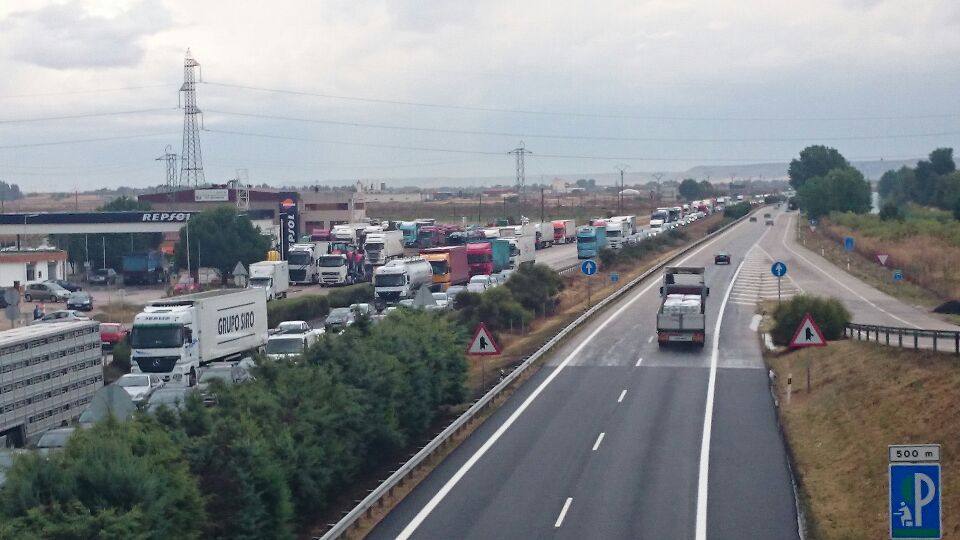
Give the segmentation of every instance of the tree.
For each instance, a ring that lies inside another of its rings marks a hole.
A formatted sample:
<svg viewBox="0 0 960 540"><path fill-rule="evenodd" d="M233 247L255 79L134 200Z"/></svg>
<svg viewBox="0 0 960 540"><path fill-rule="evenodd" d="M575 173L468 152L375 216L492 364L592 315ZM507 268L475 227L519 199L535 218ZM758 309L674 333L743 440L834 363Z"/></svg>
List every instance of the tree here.
<svg viewBox="0 0 960 540"><path fill-rule="evenodd" d="M892 202L887 202L880 208L879 216L882 221L899 220L903 220L904 217L901 208L896 204Z"/></svg>
<svg viewBox="0 0 960 540"><path fill-rule="evenodd" d="M522 265L504 284L510 290L514 297L524 308L535 313L542 313L546 310L553 311L557 303L556 297L563 288L564 284L558 273L545 264Z"/></svg>
<svg viewBox="0 0 960 540"><path fill-rule="evenodd" d="M809 178L798 191L801 206L811 218L817 218L835 211L842 212L867 213L871 207L871 192L869 184L858 170L851 167L830 170L825 176Z"/></svg>
<svg viewBox="0 0 960 540"><path fill-rule="evenodd" d="M0 200L5 201L17 200L23 198L23 195L18 185L16 184L0 181Z"/></svg>
<svg viewBox="0 0 960 540"><path fill-rule="evenodd" d="M717 193L713 186L709 181L705 180L701 180L698 184L700 189L699 198L705 198L714 196Z"/></svg>
<svg viewBox="0 0 960 540"><path fill-rule="evenodd" d="M180 237L176 249L176 261L179 268L187 268L187 237L189 233L191 272L201 266L217 268L224 275L230 274L238 261L245 265L264 260L270 247L270 239L262 234L252 223L248 217L239 213L235 207L224 205L194 215L180 233Z"/></svg>
<svg viewBox="0 0 960 540"><path fill-rule="evenodd" d="M945 175L954 172L956 169L955 163L952 155L953 149L951 148L937 148L929 154L929 161L935 173L939 175Z"/></svg>
<svg viewBox="0 0 960 540"><path fill-rule="evenodd" d="M814 145L806 148L800 152L799 159L794 159L790 162L788 172L791 186L798 190L811 178L824 176L833 169L849 167L847 160L835 149L820 145Z"/></svg>
<svg viewBox="0 0 960 540"><path fill-rule="evenodd" d="M691 201L699 198L701 190L699 183L696 180L689 178L682 180L678 188L678 191L681 196L688 201Z"/></svg>
<svg viewBox="0 0 960 540"><path fill-rule="evenodd" d="M960 220L960 197L958 197L954 203L952 211L953 211L953 215L955 219Z"/></svg>

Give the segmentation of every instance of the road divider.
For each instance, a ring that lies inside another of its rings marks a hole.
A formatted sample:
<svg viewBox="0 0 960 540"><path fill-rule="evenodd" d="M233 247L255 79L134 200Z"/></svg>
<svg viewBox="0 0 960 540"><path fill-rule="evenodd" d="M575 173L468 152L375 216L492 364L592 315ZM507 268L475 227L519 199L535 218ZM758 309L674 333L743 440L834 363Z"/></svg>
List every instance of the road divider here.
<svg viewBox="0 0 960 540"><path fill-rule="evenodd" d="M954 354L960 356L960 331L938 330L849 323L844 327L844 337L852 339L870 341L873 333L875 343L881 343L880 334L884 334L883 345L902 347L911 347L916 350L922 348L919 339L923 338L932 340L932 350L945 352L952 348ZM943 343L945 347L938 349L938 343ZM905 346L904 340L905 336L907 341ZM896 341L891 343L891 338Z"/></svg>

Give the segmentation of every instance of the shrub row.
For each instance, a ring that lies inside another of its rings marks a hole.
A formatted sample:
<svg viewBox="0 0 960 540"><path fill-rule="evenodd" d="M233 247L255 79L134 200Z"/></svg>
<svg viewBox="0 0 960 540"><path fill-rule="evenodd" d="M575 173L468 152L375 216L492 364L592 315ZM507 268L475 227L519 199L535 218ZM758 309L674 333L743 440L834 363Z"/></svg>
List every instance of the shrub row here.
<svg viewBox="0 0 960 540"><path fill-rule="evenodd" d="M775 325L771 333L774 343L778 345L788 345L796 332L805 314L809 313L822 332L826 340L835 340L841 338L845 327L851 320L851 315L838 299L802 294L781 303L773 312Z"/></svg>
<svg viewBox="0 0 960 540"><path fill-rule="evenodd" d="M686 241L689 237L688 233L683 229L676 228L653 237L647 237L638 243L625 246L619 250L603 249L600 253L600 263L605 268L611 268L618 264L635 262L641 260L650 253L657 253L665 248L674 246Z"/></svg>
<svg viewBox="0 0 960 540"><path fill-rule="evenodd" d="M373 471L426 431L443 406L461 403L465 395L465 336L451 320L436 313L402 310L376 326L362 320L339 336L327 336L299 362L266 363L255 369L256 381L229 387L213 382L218 405L207 408L193 395L179 413L162 407L155 416L139 416L125 423L110 420L76 433L61 453L17 457L0 492L0 538L293 538L362 474Z"/></svg>
<svg viewBox="0 0 960 540"><path fill-rule="evenodd" d="M327 296L311 295L303 295L293 298L272 301L268 303L268 324L272 329L280 322L290 320L311 320L325 317L331 308L348 306L355 303L367 303L373 300L374 291L372 284L364 283L332 290Z"/></svg>
<svg viewBox="0 0 960 540"><path fill-rule="evenodd" d="M463 328L473 328L482 321L493 332L528 324L538 313L543 315L554 313L559 304L558 296L564 287L563 281L557 272L544 264L523 265L516 272L512 273L504 285L488 290L481 294L464 292L456 296L454 303L456 318Z"/></svg>
<svg viewBox="0 0 960 540"><path fill-rule="evenodd" d="M746 215L751 211L751 205L747 202L741 202L734 204L725 206L724 211L724 215L725 217L737 219Z"/></svg>

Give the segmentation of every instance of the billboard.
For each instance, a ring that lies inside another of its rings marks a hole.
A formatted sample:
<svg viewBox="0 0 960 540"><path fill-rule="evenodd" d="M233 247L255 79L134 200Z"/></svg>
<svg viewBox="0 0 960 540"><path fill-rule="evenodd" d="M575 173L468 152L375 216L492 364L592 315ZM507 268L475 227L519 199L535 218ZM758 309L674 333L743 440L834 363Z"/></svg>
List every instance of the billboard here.
<svg viewBox="0 0 960 540"><path fill-rule="evenodd" d="M200 189L194 190L194 202L229 202L229 189Z"/></svg>
<svg viewBox="0 0 960 540"><path fill-rule="evenodd" d="M294 192L283 192L279 194L280 196L280 220L281 234L280 236L281 258L286 261L289 248L296 243L299 237L299 219L297 203L297 194Z"/></svg>

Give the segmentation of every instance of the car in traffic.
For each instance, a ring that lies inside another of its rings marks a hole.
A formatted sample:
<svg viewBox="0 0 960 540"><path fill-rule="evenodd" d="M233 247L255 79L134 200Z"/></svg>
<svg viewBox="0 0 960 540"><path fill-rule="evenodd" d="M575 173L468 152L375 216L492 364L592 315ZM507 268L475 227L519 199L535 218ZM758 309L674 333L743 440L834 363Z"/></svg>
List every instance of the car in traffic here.
<svg viewBox="0 0 960 540"><path fill-rule="evenodd" d="M468 292L481 293L494 286L493 281L490 275L476 275L471 277L467 285L466 289Z"/></svg>
<svg viewBox="0 0 960 540"><path fill-rule="evenodd" d="M60 322L81 321L87 321L91 319L75 310L68 310L59 310L46 314L42 318L34 320L31 324L36 324Z"/></svg>
<svg viewBox="0 0 960 540"><path fill-rule="evenodd" d="M311 330L311 326L306 321L298 320L292 321L284 321L278 324L274 332L274 333L285 334L301 334Z"/></svg>
<svg viewBox="0 0 960 540"><path fill-rule="evenodd" d="M436 303L436 308L441 310L446 309L450 306L450 300L446 292L435 292L431 294L433 298Z"/></svg>
<svg viewBox="0 0 960 540"><path fill-rule="evenodd" d="M53 280L48 280L47 283L52 283L56 284L65 289L71 292L81 291L82 287L79 285L70 281L61 279L57 279Z"/></svg>
<svg viewBox="0 0 960 540"><path fill-rule="evenodd" d="M102 268L94 271L90 276L88 280L91 284L106 285L112 285L117 283L118 277L117 272L111 268Z"/></svg>
<svg viewBox="0 0 960 540"><path fill-rule="evenodd" d="M248 369L238 364L216 364L205 367L202 371L198 381L198 389L201 399L206 406L212 406L217 404L218 398L214 384L214 380L219 380L221 384L228 386L252 380L253 378Z"/></svg>
<svg viewBox="0 0 960 540"><path fill-rule="evenodd" d="M94 305L92 296L88 292L82 291L77 291L71 293L66 302L66 308L81 311L90 311L93 309Z"/></svg>
<svg viewBox="0 0 960 540"><path fill-rule="evenodd" d="M714 261L715 265L719 265L723 264L727 265L731 264L731 258L729 253L725 251L720 251L715 254Z"/></svg>
<svg viewBox="0 0 960 540"><path fill-rule="evenodd" d="M32 283L27 285L24 291L24 300L28 302L35 301L66 302L71 294L68 290L55 283L47 282L42 283Z"/></svg>
<svg viewBox="0 0 960 540"><path fill-rule="evenodd" d="M774 220L772 217L768 217L766 218L765 219L765 225L770 226L774 225Z"/></svg>
<svg viewBox="0 0 960 540"><path fill-rule="evenodd" d="M76 429L73 427L61 427L48 430L41 435L36 444L36 448L41 455L54 451L60 450L64 448Z"/></svg>
<svg viewBox="0 0 960 540"><path fill-rule="evenodd" d="M451 286L447 288L446 293L449 300L452 305L455 300L456 296L463 292L467 290L466 286L457 285L455 286Z"/></svg>
<svg viewBox="0 0 960 540"><path fill-rule="evenodd" d="M372 316L375 312L373 305L368 303L357 303L349 305L349 309L354 312L356 316Z"/></svg>
<svg viewBox="0 0 960 540"><path fill-rule="evenodd" d="M324 324L327 332L338 332L343 330L355 322L355 313L348 307L341 307L339 308L334 308L328 315L325 320Z"/></svg>
<svg viewBox="0 0 960 540"><path fill-rule="evenodd" d="M165 407L174 410L182 410L185 405L187 398L196 391L196 387L176 387L164 386L153 393L148 400L146 406L147 413L154 413L162 407Z"/></svg>
<svg viewBox="0 0 960 540"><path fill-rule="evenodd" d="M757 222L757 217L755 216L750 216L748 220L750 222Z"/></svg>
<svg viewBox="0 0 960 540"><path fill-rule="evenodd" d="M127 337L129 330L121 323L115 323L107 322L100 324L100 334L102 346L109 348L114 346L119 343L123 342Z"/></svg>
<svg viewBox="0 0 960 540"><path fill-rule="evenodd" d="M161 378L155 375L143 374L123 374L115 383L126 392L134 403L138 405L147 401L154 392L163 386L163 382Z"/></svg>

